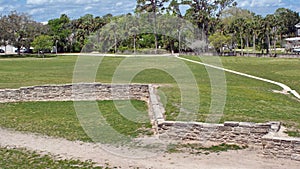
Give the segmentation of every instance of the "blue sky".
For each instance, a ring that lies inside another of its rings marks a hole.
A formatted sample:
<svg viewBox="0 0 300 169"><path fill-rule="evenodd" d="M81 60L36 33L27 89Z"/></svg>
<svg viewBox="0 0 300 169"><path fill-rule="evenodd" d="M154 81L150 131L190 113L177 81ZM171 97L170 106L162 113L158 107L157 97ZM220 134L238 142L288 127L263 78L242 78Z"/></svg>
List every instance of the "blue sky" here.
<svg viewBox="0 0 300 169"><path fill-rule="evenodd" d="M102 16L106 14L110 13L114 15L123 14L129 13L133 11L136 5L136 0L0 0L0 13L5 14L9 13L11 11L15 10L19 12L23 12L27 13L32 16L32 18L40 22L47 21L50 19L57 18L64 13L68 15L72 19L74 19L89 13L95 16ZM238 6L243 8L248 9L258 14L264 15L272 13L278 8L283 7L291 9L294 11L300 12L300 0L235 0L238 2Z"/></svg>

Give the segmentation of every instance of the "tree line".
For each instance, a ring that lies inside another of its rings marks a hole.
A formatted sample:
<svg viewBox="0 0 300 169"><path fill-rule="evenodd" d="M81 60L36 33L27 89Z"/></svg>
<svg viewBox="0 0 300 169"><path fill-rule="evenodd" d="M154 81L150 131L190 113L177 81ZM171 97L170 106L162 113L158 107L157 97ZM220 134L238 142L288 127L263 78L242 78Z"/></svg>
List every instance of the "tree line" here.
<svg viewBox="0 0 300 169"><path fill-rule="evenodd" d="M277 47L283 47L284 38L288 37L295 36L296 32L295 25L300 22L299 13L285 8L279 8L272 14L265 16L258 15L248 10L237 7L237 3L233 0L217 0L213 1L205 0L137 0L137 5L133 14L128 14L116 16L109 14L102 16L95 16L88 14L76 19L71 20L69 16L63 14L58 18L49 20L47 24L42 24L35 21L28 15L14 11L7 15L0 16L0 41L1 45L14 45L20 52L21 46L29 49L32 45L36 50L48 50L54 46L58 52L80 52L83 47L87 45L89 40L92 35L99 35L99 40L104 41L110 39L110 52L119 52L130 51L135 52L139 49L152 49L156 52L160 49L177 52L186 51L190 51L186 46L186 36L192 36L200 40L205 44L201 50L208 51L212 47L221 54L227 50L236 51L237 48L243 54L245 48L252 48L253 51L264 51L271 54ZM159 20L164 17L175 17L192 23L197 29L190 33L185 30L184 23L172 23L166 24ZM151 28L145 28L144 24L130 18L140 18L147 13L151 15ZM169 30L173 29L176 27L177 32L172 32L172 35L164 34L160 34L161 29ZM174 24L172 28L166 26ZM143 32L142 29L150 29ZM98 46L99 52L102 47ZM121 35L128 38L121 37Z"/></svg>

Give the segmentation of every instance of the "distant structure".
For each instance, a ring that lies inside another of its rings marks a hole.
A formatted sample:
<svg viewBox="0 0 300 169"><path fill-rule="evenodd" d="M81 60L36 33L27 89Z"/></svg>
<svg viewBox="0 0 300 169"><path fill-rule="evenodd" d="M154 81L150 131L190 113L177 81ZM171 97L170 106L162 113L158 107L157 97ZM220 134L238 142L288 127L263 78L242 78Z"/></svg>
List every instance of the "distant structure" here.
<svg viewBox="0 0 300 169"><path fill-rule="evenodd" d="M18 49L16 48L15 47L11 45L6 45L8 46L0 46L0 49L3 49L4 50L6 54L11 54L16 53L14 52Z"/></svg>
<svg viewBox="0 0 300 169"><path fill-rule="evenodd" d="M299 23L295 25L296 29L297 29L296 34L297 37L300 37L300 23Z"/></svg>
<svg viewBox="0 0 300 169"><path fill-rule="evenodd" d="M300 53L300 23L299 23L295 25L296 29L296 37L289 38L285 39L286 43L286 51L288 51L296 53Z"/></svg>

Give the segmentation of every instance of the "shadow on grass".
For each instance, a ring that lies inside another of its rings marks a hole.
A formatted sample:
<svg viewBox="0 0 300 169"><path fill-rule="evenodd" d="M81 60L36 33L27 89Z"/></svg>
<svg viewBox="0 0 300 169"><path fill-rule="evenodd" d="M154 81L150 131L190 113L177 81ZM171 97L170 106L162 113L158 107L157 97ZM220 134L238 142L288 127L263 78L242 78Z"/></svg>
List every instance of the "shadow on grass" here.
<svg viewBox="0 0 300 169"><path fill-rule="evenodd" d="M22 58L53 58L58 56L54 54L47 54L43 55L39 54L41 55L35 54L19 54L21 55L15 54L7 54L5 55L0 55L0 59L10 59L17 58L15 59Z"/></svg>

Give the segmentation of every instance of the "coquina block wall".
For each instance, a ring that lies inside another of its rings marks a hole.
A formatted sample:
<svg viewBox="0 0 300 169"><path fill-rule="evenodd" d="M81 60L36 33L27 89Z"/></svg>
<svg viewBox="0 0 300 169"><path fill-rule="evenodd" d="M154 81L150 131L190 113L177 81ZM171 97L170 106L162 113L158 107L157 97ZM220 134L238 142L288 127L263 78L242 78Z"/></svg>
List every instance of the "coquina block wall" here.
<svg viewBox="0 0 300 169"><path fill-rule="evenodd" d="M259 147L262 151L261 153L266 156L271 157L285 158L300 161L300 138L280 137L276 137L277 133L280 129L281 125L279 122L259 123L231 122L226 122L222 124L213 124L193 122L162 121L158 122L158 127L159 133L161 138L180 141L196 141L200 143L211 142L216 144L220 144L224 143L229 144L236 144L246 146L252 146Z"/></svg>
<svg viewBox="0 0 300 169"><path fill-rule="evenodd" d="M292 138L280 137L274 136L274 133L269 133L262 138L263 150L263 154L270 157L285 158L300 161L300 138Z"/></svg>
<svg viewBox="0 0 300 169"><path fill-rule="evenodd" d="M225 122L222 124L214 124L194 122L167 121L164 114L165 110L159 100L159 97L156 93L156 88L150 88L150 103L152 103L153 116L159 136L163 139L174 140L187 142L189 141L203 143L207 141L217 144L221 144L223 143L230 144L230 143L234 144L259 147L263 155L270 157L274 157L290 159L300 161L300 138L282 137L276 137L281 127L281 123L279 122L258 123L240 122Z"/></svg>
<svg viewBox="0 0 300 169"><path fill-rule="evenodd" d="M208 141L216 143L230 143L251 146L260 146L264 155L272 157L286 158L300 161L300 138L294 138L276 137L276 133L280 130L281 125L279 122L259 123L231 122L226 122L222 124L214 124L191 122L165 121L165 110L162 104L154 86L145 84L132 84L128 85L124 84L111 84L89 83L83 83L81 84L51 85L24 87L17 89L0 89L0 103L37 101L63 101L86 100L129 100L127 99L141 100L147 102L149 106L149 113L153 127L162 139L168 139L182 141L196 141L203 142Z"/></svg>
<svg viewBox="0 0 300 169"><path fill-rule="evenodd" d="M147 101L149 100L149 85L139 84L132 84L128 85L120 84L113 84L87 83L80 84L54 85L35 86L29 87L24 87L17 89L4 89L0 90L0 103L15 102L41 101L62 101L85 100L126 100L131 99Z"/></svg>
<svg viewBox="0 0 300 169"><path fill-rule="evenodd" d="M271 132L277 132L280 128L280 123L275 122L269 123L260 123L260 124L240 122L226 122L223 124L213 124L193 122L178 122L166 121L159 124L159 133L163 136L174 140L195 141L206 142L206 141L218 143L232 143L242 145L258 145L258 146L262 145L262 137Z"/></svg>

